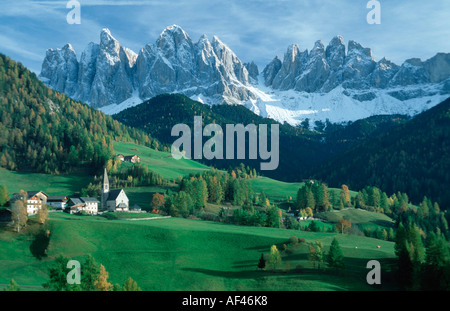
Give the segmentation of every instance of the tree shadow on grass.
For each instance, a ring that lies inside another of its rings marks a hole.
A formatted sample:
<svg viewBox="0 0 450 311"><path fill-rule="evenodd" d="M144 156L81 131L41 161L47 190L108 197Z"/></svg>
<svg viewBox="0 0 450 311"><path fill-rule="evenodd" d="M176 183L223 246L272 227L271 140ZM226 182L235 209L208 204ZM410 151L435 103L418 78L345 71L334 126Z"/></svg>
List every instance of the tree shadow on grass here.
<svg viewBox="0 0 450 311"><path fill-rule="evenodd" d="M209 276L226 278L235 279L255 279L260 277L273 276L278 274L285 275L285 274L281 272L279 273L275 272L259 271L255 264L255 268L253 270L235 271L228 271L216 270L200 268L182 268L182 270L187 271L201 273Z"/></svg>
<svg viewBox="0 0 450 311"><path fill-rule="evenodd" d="M257 269L257 261L243 260L234 262L234 269L244 269L240 271L229 271L200 268L182 268L182 270L198 273L211 277L216 277L228 279L247 280L261 280L261 286L264 287L264 280L268 280L280 278L280 282L289 282L297 280L301 281L312 282L318 286L324 286L324 290L353 290L357 291L386 290L396 290L397 288L395 277L392 271L392 267L395 263L395 259L387 258L376 258L380 261L382 269L381 273L382 277L382 284L374 286L368 285L366 277L370 270L366 266L369 259L365 258L345 257L345 268L341 269L330 269L324 261L321 266L320 270L304 261L308 259L308 254L293 254L283 257L283 262L290 262L292 266L286 270L282 264L276 271L262 270ZM323 283L323 285L318 284Z"/></svg>
<svg viewBox="0 0 450 311"><path fill-rule="evenodd" d="M50 239L50 234L47 234L46 230L43 229L38 232L34 237L33 241L30 245L30 251L34 257L40 260L45 257L47 257L47 249L49 245Z"/></svg>
<svg viewBox="0 0 450 311"><path fill-rule="evenodd" d="M297 281L302 282L318 282L317 287L326 290L344 290L349 289L348 282L341 276L331 275L323 270L300 268L302 269L290 269L288 272L281 269L275 271L259 270L255 267L255 270L241 271L226 271L198 268L183 268L182 270L191 272L200 273L210 277L218 277L226 279L249 280L255 280L257 283L255 290L270 290L274 285L278 288L279 284L276 285L279 282L283 283L288 282ZM298 290L298 287L294 286L290 289L283 289L286 290ZM356 286L350 289L359 289ZM275 280L277 283L273 283ZM320 283L324 283L321 286Z"/></svg>

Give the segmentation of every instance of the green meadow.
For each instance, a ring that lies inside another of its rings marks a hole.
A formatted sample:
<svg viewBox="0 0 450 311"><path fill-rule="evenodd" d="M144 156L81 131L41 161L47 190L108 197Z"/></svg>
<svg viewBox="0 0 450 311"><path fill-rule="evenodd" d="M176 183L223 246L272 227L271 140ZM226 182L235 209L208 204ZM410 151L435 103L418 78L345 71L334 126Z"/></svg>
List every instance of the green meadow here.
<svg viewBox="0 0 450 311"><path fill-rule="evenodd" d="M265 177L261 177L259 178L251 179L250 182L252 189L257 193L264 192L268 198L274 201L284 201L289 198L295 202L299 188L303 186L305 182L299 182L291 183L280 181L273 179ZM339 197L341 189L330 188L330 196L332 192L338 197ZM350 196L352 197L356 196L357 192L350 191Z"/></svg>
<svg viewBox="0 0 450 311"><path fill-rule="evenodd" d="M58 255L80 260L91 254L97 262L105 266L113 284L122 284L130 276L135 279L143 290L293 290L373 290L366 282L368 260L376 259L381 262L387 277L391 276L390 267L395 257L393 243L360 236L332 233L299 231L273 228L239 226L221 223L189 219L174 218L130 221L127 217L136 218L145 216L123 215L116 220L111 220L98 216L76 216L60 213L50 213L49 228L51 234L45 257L37 258L34 250L39 246L35 240L36 224L20 234L14 233L10 227L0 224L0 287L14 279L25 290L42 289L42 284L48 280L47 269ZM93 178L86 172L80 172L69 175L52 175L12 172L0 168L0 184L5 184L11 193L23 190L42 190L51 195L69 195L86 186ZM158 151L131 143L114 143L115 153L127 155L138 154L141 158L141 163L168 180L173 180L191 173L200 173L210 168L190 160L174 160L169 153ZM308 242L320 241L324 243L326 252L334 236L338 239L345 256L345 269L340 272L331 272L326 269L318 270L310 263ZM287 196L295 200L298 189L303 183L287 183L262 177L250 180L253 190L257 193L264 192L273 202L286 200ZM368 225L386 225L390 220L383 215L356 210L345 210L321 214L328 227L345 215L354 223ZM148 210L154 193L163 193L177 191L175 183L164 186L126 188L131 207L136 204ZM281 252L283 261L276 271L259 271L257 267L260 254L268 255L271 245L276 245ZM294 247L287 242L292 235L306 240ZM220 207L208 203L207 210L217 212Z"/></svg>
<svg viewBox="0 0 450 311"><path fill-rule="evenodd" d="M73 193L78 192L90 182L93 178L86 172L78 172L73 174L61 175L54 175L35 173L31 173L10 171L2 168L0 168L0 185L5 185L10 194L23 190L28 191L43 191L50 195L70 195Z"/></svg>
<svg viewBox="0 0 450 311"><path fill-rule="evenodd" d="M295 200L298 190L305 183L289 183L280 181L265 177L249 180L252 187L252 190L258 193L264 192L271 200L278 200L276 201L286 200L287 197L291 197Z"/></svg>
<svg viewBox="0 0 450 311"><path fill-rule="evenodd" d="M109 220L96 216L76 216L60 213L51 213L49 226L51 233L46 257L39 260L30 252L30 246L33 242L32 235L14 233L9 230L0 230L0 284L7 284L12 277L21 285L32 286L24 289L37 288L48 279L46 270L58 254L81 261L90 253L97 262L103 264L109 273L111 283L121 284L130 276L137 281L143 290L287 290L291 291L310 290L372 290L365 280L368 271L365 266L369 260L376 259L380 261L387 276L394 256L394 243L365 237L344 235L329 233L319 233L260 227L247 227L197 220L174 218L136 221L120 220ZM338 240L346 257L344 270L338 273L325 270L319 271L309 263L307 242L323 241L326 251L335 236ZM257 264L261 253L268 254L271 245L276 245L281 252L283 261L277 271L258 271ZM303 238L307 241L294 246L290 246L283 252L283 244L288 244L288 239L292 236Z"/></svg>
<svg viewBox="0 0 450 311"><path fill-rule="evenodd" d="M144 146L137 145L133 143L114 142L114 149L116 154L131 155L138 155L141 159L141 164L148 166L150 170L155 172L167 179L172 180L188 175L191 173L195 174L197 173L201 173L206 170L209 170L209 167L194 161L186 159L175 160L170 153L158 151Z"/></svg>
<svg viewBox="0 0 450 311"><path fill-rule="evenodd" d="M371 212L365 210L359 209L349 208L342 210L334 210L330 212L326 212L317 214L316 216L328 222L333 223L337 223L341 219L345 219L349 220L353 224L357 224L363 227L370 227L374 228L379 227L386 228L393 227L394 222L391 218L386 215L381 213Z"/></svg>

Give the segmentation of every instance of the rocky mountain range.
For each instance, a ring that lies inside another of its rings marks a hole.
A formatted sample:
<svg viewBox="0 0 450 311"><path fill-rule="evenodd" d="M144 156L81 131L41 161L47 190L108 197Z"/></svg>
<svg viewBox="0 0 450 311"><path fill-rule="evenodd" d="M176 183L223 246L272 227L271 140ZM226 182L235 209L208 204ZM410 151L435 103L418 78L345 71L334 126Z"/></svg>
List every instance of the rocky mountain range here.
<svg viewBox="0 0 450 311"><path fill-rule="evenodd" d="M69 44L60 49L49 49L43 63L40 78L54 89L63 92L76 99L84 101L98 108L113 104L119 104L136 94L142 99L147 99L163 93L182 93L189 96L203 96L208 103L228 103L237 104L247 101L252 94L243 86L250 85L249 73L247 68L231 50L214 35L212 42L204 35L195 44L183 29L175 25L165 29L154 44L148 44L142 48L138 55L123 46L113 37L108 29L103 29L100 36L100 44L90 43L78 61L74 50Z"/></svg>
<svg viewBox="0 0 450 311"><path fill-rule="evenodd" d="M181 93L206 104L242 104L259 115L295 125L306 119L323 121L327 119L336 122L351 121L377 114L393 114L397 113L413 115L430 108L450 96L450 53L440 53L425 62L415 58L407 60L400 66L384 58L376 62L371 50L354 41L349 41L346 47L343 37L335 36L327 46L318 40L311 51L301 50L297 44L290 45L282 60L276 56L261 73L254 62L243 63L231 49L215 36L210 41L205 34L195 43L180 26L173 25L164 30L155 43L147 44L137 54L120 44L106 28L101 31L99 44L90 43L78 59L74 50L69 43L60 49L48 49L39 78L55 90L63 92L75 99L85 102L110 114L115 113L162 93Z"/></svg>

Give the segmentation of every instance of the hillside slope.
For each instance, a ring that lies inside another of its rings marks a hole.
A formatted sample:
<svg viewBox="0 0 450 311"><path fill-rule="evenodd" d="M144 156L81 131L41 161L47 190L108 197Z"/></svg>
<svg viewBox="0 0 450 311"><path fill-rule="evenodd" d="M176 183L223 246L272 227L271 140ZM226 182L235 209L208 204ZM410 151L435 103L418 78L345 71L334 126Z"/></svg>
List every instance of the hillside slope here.
<svg viewBox="0 0 450 311"><path fill-rule="evenodd" d="M109 221L99 217L82 217L52 212L50 220L51 234L46 256L41 260L34 258L29 251L29 241L15 237L12 233L0 230L0 249L6 251L0 253L0 284L7 284L12 277L21 285L39 286L48 280L47 269L59 254L82 262L88 254L92 255L98 263L102 263L109 273L109 282L123 284L130 275L144 290L160 290L164 291L179 290L189 291L198 290L372 290L365 280L367 272L366 265L368 260L377 259L386 267L394 257L394 243L358 236L353 236L330 233L303 232L292 230L238 226L226 224L175 218L154 220L132 221ZM258 271L257 264L261 253L268 253L271 245L276 245L280 250L292 235L305 238L307 242L322 241L327 249L334 237L338 239L346 258L346 272L340 275L316 271L308 260L308 246L304 242L289 253L283 254L283 266L279 272ZM393 285L386 282L387 289Z"/></svg>
<svg viewBox="0 0 450 311"><path fill-rule="evenodd" d="M426 195L446 208L450 206L450 162L450 99L447 100L398 127L392 129L383 135L368 140L343 153L340 157L321 166L314 175L328 182L331 187L344 183L353 189L361 189L366 185L374 185L389 193L398 191L408 193L413 201L418 202Z"/></svg>
<svg viewBox="0 0 450 311"><path fill-rule="evenodd" d="M275 171L262 171L264 175L276 179L295 182L309 177L310 169L338 154L356 143L368 138L379 135L392 128L405 122L406 116L379 116L357 121L345 127L328 123L316 124L316 131L309 130L307 126L297 128L287 124L280 124L271 119L260 117L242 106L226 105L216 105L211 107L192 100L185 96L178 94L163 94L155 97L139 105L127 109L113 116L116 120L129 126L133 126L150 134L165 144L171 145L177 138L171 136L171 130L174 125L182 123L188 125L192 130L195 116L203 116L203 126L213 123L218 124L224 129L226 124L269 124L279 124L280 133L279 150L280 165ZM259 160L202 160L203 163L221 168L225 168L237 166L242 162L259 170Z"/></svg>
<svg viewBox="0 0 450 311"><path fill-rule="evenodd" d="M82 103L74 101L65 95L52 90L46 86L31 72L21 64L14 61L4 55L0 54L0 166L12 170L23 170L47 173L56 173L69 172L78 167L90 168L94 170L101 168L110 157L113 152L112 141L130 141L150 145L152 141L148 136L142 132L123 125L100 112Z"/></svg>

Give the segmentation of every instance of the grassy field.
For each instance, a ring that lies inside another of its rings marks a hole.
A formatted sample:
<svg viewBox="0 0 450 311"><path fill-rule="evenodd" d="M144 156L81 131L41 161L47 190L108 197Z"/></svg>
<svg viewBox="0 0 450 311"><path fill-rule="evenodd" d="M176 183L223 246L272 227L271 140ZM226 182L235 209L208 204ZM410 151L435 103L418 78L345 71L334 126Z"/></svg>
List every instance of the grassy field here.
<svg viewBox="0 0 450 311"><path fill-rule="evenodd" d="M101 217L84 217L58 213L51 213L51 235L48 251L48 257L38 260L30 253L31 236L24 235L18 236L10 231L0 230L0 284L7 284L13 277L20 285L39 286L47 280L46 270L56 256L62 254L68 257L81 260L88 254L92 254L96 261L103 264L109 273L111 282L122 284L129 276L133 277L144 290L344 290L368 290L373 289L365 281L367 270L365 266L369 260L378 259L386 270L394 257L394 243L358 236L338 235L330 233L318 233L269 228L245 227L203 221L173 218L168 219L146 220L135 222L124 220L106 220ZM307 261L308 247L304 244L294 247L283 253L283 263L278 272L258 271L256 266L261 253L268 253L271 245L277 245L280 250L292 235L311 241L322 241L327 248L335 236L338 240L346 258L346 268L342 273L319 272Z"/></svg>
<svg viewBox="0 0 450 311"><path fill-rule="evenodd" d="M158 193L163 194L167 191L171 192L178 191L178 185L170 185L168 186L158 186L144 187L126 188L125 190L128 197L130 201L130 205L132 208L135 204L139 206L144 210L151 210L151 205L153 194Z"/></svg>
<svg viewBox="0 0 450 311"><path fill-rule="evenodd" d="M295 200L297 193L299 189L304 183L298 182L300 183L289 183L280 181L265 177L260 177L262 178L258 178L250 180L250 185L251 183L252 188L256 193L260 193L264 191L269 199L276 201L286 200L287 197L291 197Z"/></svg>
<svg viewBox="0 0 450 311"><path fill-rule="evenodd" d="M0 185L5 185L10 193L17 192L22 189L27 190L42 190L50 195L69 195L78 192L92 181L92 176L87 172L80 172L64 175L53 175L34 173L12 172L0 167ZM120 154L129 155L136 154L141 157L141 163L147 166L151 170L159 174L164 178L168 180L174 180L192 173L202 173L210 168L195 161L185 159L177 160L173 159L170 153L157 151L147 147L138 145L132 143L114 142L114 147L116 154ZM282 201L289 197L295 200L298 190L304 183L300 182L290 183L280 181L265 177L250 180L252 188L256 193L260 193L264 191L271 201ZM132 205L137 204L143 207L151 202L152 195L156 192L163 193L169 190L173 191L177 187L171 186L166 187L151 187L129 188L127 189ZM329 189L338 193L340 189ZM357 194L351 191L352 196Z"/></svg>
<svg viewBox="0 0 450 311"><path fill-rule="evenodd" d="M366 210L351 208L341 210L334 210L330 212L324 212L316 214L315 217L322 220L314 220L319 227L323 227L327 230L331 229L334 230L335 226L340 219L346 219L350 221L353 226L357 225L361 229L371 228L370 229L375 231L378 227L382 228L389 228L393 227L395 223L391 218L384 214L366 211ZM300 223L301 227L307 227L313 220L301 220Z"/></svg>
<svg viewBox="0 0 450 311"><path fill-rule="evenodd" d="M131 155L138 155L141 159L141 163L147 166L151 170L170 180L174 180L179 177L182 177L191 173L201 173L209 169L209 167L194 161L186 159L174 160L170 153L157 151L147 147L138 145L132 143L114 142L114 149L116 154Z"/></svg>
<svg viewBox="0 0 450 311"><path fill-rule="evenodd" d="M10 194L24 190L29 191L40 190L45 192L49 195L72 195L88 185L93 179L88 172L82 171L65 175L54 175L35 173L15 172L0 168L0 185L5 185ZM147 147L137 145L130 143L115 143L114 146L116 153L122 153L126 155L136 154L140 156L143 164L148 166L150 170L162 175L165 179L172 180L190 173L200 173L208 169L208 167L194 161L182 159L178 161L173 159L170 153L156 151ZM152 187L130 188L127 191L133 204L144 205L149 205L153 193L158 192L163 193L168 189L174 189L173 185L168 187Z"/></svg>
<svg viewBox="0 0 450 311"><path fill-rule="evenodd" d="M28 232L18 235L0 224L0 284L7 284L13 277L25 289L38 289L48 279L47 270L57 255L62 255L75 259L82 259L90 254L107 268L112 283L123 283L130 275L145 290L372 290L365 280L367 272L366 265L369 260L378 259L387 270L395 257L393 243L360 236L353 236L330 233L319 233L269 228L236 226L227 224L177 218L131 221L126 219L108 220L101 216L86 217L57 213L50 213L51 235L46 257L37 260L35 252L35 228ZM283 252L283 263L276 272L258 271L256 266L261 253L267 254L274 243L281 251L290 237L294 235L309 242L318 240L323 242L326 250L335 236L338 240L346 257L346 270L339 273L315 270L308 259L308 246L304 243ZM64 175L52 175L11 172L0 168L0 184L5 184L11 193L23 190L42 190L51 195L69 195L78 191L92 180L87 173ZM160 152L130 143L114 143L115 152L127 155L136 154L140 156L143 164L167 179L172 180L190 173L200 173L210 168L196 162L188 160L174 160L169 153ZM301 183L286 183L263 177L250 180L253 190L258 193L264 191L272 201L281 201L289 197L295 198ZM319 215L331 224L346 215L352 222L368 225L386 225L390 221L384 215L355 210L346 210ZM169 186L130 188L126 189L132 207L136 204L148 210L153 194L157 192L177 191L177 185ZM216 213L221 206L208 204L208 211Z"/></svg>
<svg viewBox="0 0 450 311"><path fill-rule="evenodd" d="M288 197L292 198L295 202L299 188L305 184L302 182L295 182L291 183L280 181L265 177L260 178L250 180L251 185L253 190L258 193L264 192L270 200L275 201L284 201ZM330 192L334 192L339 198L341 189L330 188ZM350 191L350 196L353 197L357 195L358 192Z"/></svg>
<svg viewBox="0 0 450 311"><path fill-rule="evenodd" d="M360 224L376 226L389 227L394 226L394 221L389 217L385 215L380 213L370 212L365 210L359 209L349 208L349 209L340 210L342 211L337 210L330 212L326 212L317 214L316 216L329 222L333 223L337 223L339 219L347 218L353 224Z"/></svg>
<svg viewBox="0 0 450 311"><path fill-rule="evenodd" d="M21 190L30 191L40 190L45 192L49 195L70 195L76 192L78 192L89 183L93 179L85 172L80 172L68 175L53 175L34 173L15 172L0 168L0 185L5 185L10 194L17 192Z"/></svg>

